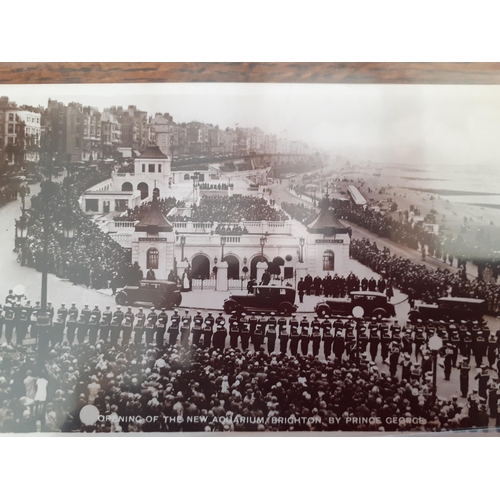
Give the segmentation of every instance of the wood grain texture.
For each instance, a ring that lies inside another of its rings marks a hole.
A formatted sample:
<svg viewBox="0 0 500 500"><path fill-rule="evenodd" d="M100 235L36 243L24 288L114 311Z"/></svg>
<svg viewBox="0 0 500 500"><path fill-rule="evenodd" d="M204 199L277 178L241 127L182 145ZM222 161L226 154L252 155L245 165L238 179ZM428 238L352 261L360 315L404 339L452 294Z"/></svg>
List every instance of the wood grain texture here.
<svg viewBox="0 0 500 500"><path fill-rule="evenodd" d="M238 63L0 63L0 83L7 84L82 83L134 83L157 82L272 82L295 83L343 83L360 84L383 83L412 84L500 84L500 63L247 63Z"/></svg>

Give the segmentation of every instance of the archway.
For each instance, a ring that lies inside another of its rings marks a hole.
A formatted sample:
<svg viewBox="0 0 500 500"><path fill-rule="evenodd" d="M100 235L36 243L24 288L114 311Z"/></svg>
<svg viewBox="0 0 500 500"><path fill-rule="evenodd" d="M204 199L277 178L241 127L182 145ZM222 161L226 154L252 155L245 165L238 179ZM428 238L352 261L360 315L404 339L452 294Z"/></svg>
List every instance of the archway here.
<svg viewBox="0 0 500 500"><path fill-rule="evenodd" d="M149 195L149 187L147 183L143 182L142 182L138 184L137 189L140 190L141 194L141 200L147 198Z"/></svg>
<svg viewBox="0 0 500 500"><path fill-rule="evenodd" d="M260 255L254 257L251 261L250 270L250 277L254 279L256 279L257 275L257 263L261 262L262 259ZM268 262L268 260L264 255L263 260L264 262Z"/></svg>
<svg viewBox="0 0 500 500"><path fill-rule="evenodd" d="M210 262L208 258L204 255L196 255L192 260L191 266L192 270L192 277L195 279L208 279L210 276Z"/></svg>
<svg viewBox="0 0 500 500"><path fill-rule="evenodd" d="M122 184L121 192L122 191L133 191L133 187L131 183L130 182L126 182Z"/></svg>
<svg viewBox="0 0 500 500"><path fill-rule="evenodd" d="M227 255L221 260L228 263L228 279L239 279L240 277L240 265L238 259L233 255Z"/></svg>

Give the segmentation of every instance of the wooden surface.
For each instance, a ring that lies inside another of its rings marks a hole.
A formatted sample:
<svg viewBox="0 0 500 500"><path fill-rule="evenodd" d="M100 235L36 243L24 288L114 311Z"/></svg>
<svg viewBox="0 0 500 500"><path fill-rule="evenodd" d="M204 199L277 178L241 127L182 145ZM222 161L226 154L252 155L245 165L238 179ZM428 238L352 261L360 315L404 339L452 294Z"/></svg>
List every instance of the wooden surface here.
<svg viewBox="0 0 500 500"><path fill-rule="evenodd" d="M260 82L313 83L381 83L468 84L500 84L500 63L0 63L0 83L9 84L77 83L160 82Z"/></svg>

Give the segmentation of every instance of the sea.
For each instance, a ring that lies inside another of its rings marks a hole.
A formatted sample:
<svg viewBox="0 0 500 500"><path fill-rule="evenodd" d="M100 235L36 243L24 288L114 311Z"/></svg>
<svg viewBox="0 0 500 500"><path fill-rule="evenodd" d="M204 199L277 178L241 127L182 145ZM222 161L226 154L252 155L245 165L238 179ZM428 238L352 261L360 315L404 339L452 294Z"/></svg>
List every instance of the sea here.
<svg viewBox="0 0 500 500"><path fill-rule="evenodd" d="M384 178L390 177L393 185L435 194L443 199L458 203L486 206L500 209L500 166L471 165L457 166L448 165L418 166L391 164L371 164L370 168L372 175L380 175Z"/></svg>

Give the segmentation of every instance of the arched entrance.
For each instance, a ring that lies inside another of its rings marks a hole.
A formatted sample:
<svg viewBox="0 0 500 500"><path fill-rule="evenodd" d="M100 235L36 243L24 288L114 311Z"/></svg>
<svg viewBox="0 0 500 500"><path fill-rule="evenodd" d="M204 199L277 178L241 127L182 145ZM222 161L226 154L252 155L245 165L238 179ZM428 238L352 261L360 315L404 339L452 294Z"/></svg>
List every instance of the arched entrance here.
<svg viewBox="0 0 500 500"><path fill-rule="evenodd" d="M191 266L192 270L192 275L193 279L209 279L210 275L210 262L208 258L204 255L196 255L192 260Z"/></svg>
<svg viewBox="0 0 500 500"><path fill-rule="evenodd" d="M131 183L130 182L126 182L122 184L121 192L122 191L133 191L133 187Z"/></svg>
<svg viewBox="0 0 500 500"><path fill-rule="evenodd" d="M228 263L228 279L239 279L240 277L240 267L238 259L235 256L231 255L227 255L221 260Z"/></svg>
<svg viewBox="0 0 500 500"><path fill-rule="evenodd" d="M146 198L149 196L149 187L147 183L143 182L142 182L138 184L137 189L140 190L141 194L141 199L145 199Z"/></svg>
<svg viewBox="0 0 500 500"><path fill-rule="evenodd" d="M254 257L251 261L250 270L250 277L254 279L256 279L257 275L257 267L256 269L257 263L258 263L262 260L260 255ZM264 255L263 260L264 262L268 262L268 260Z"/></svg>

